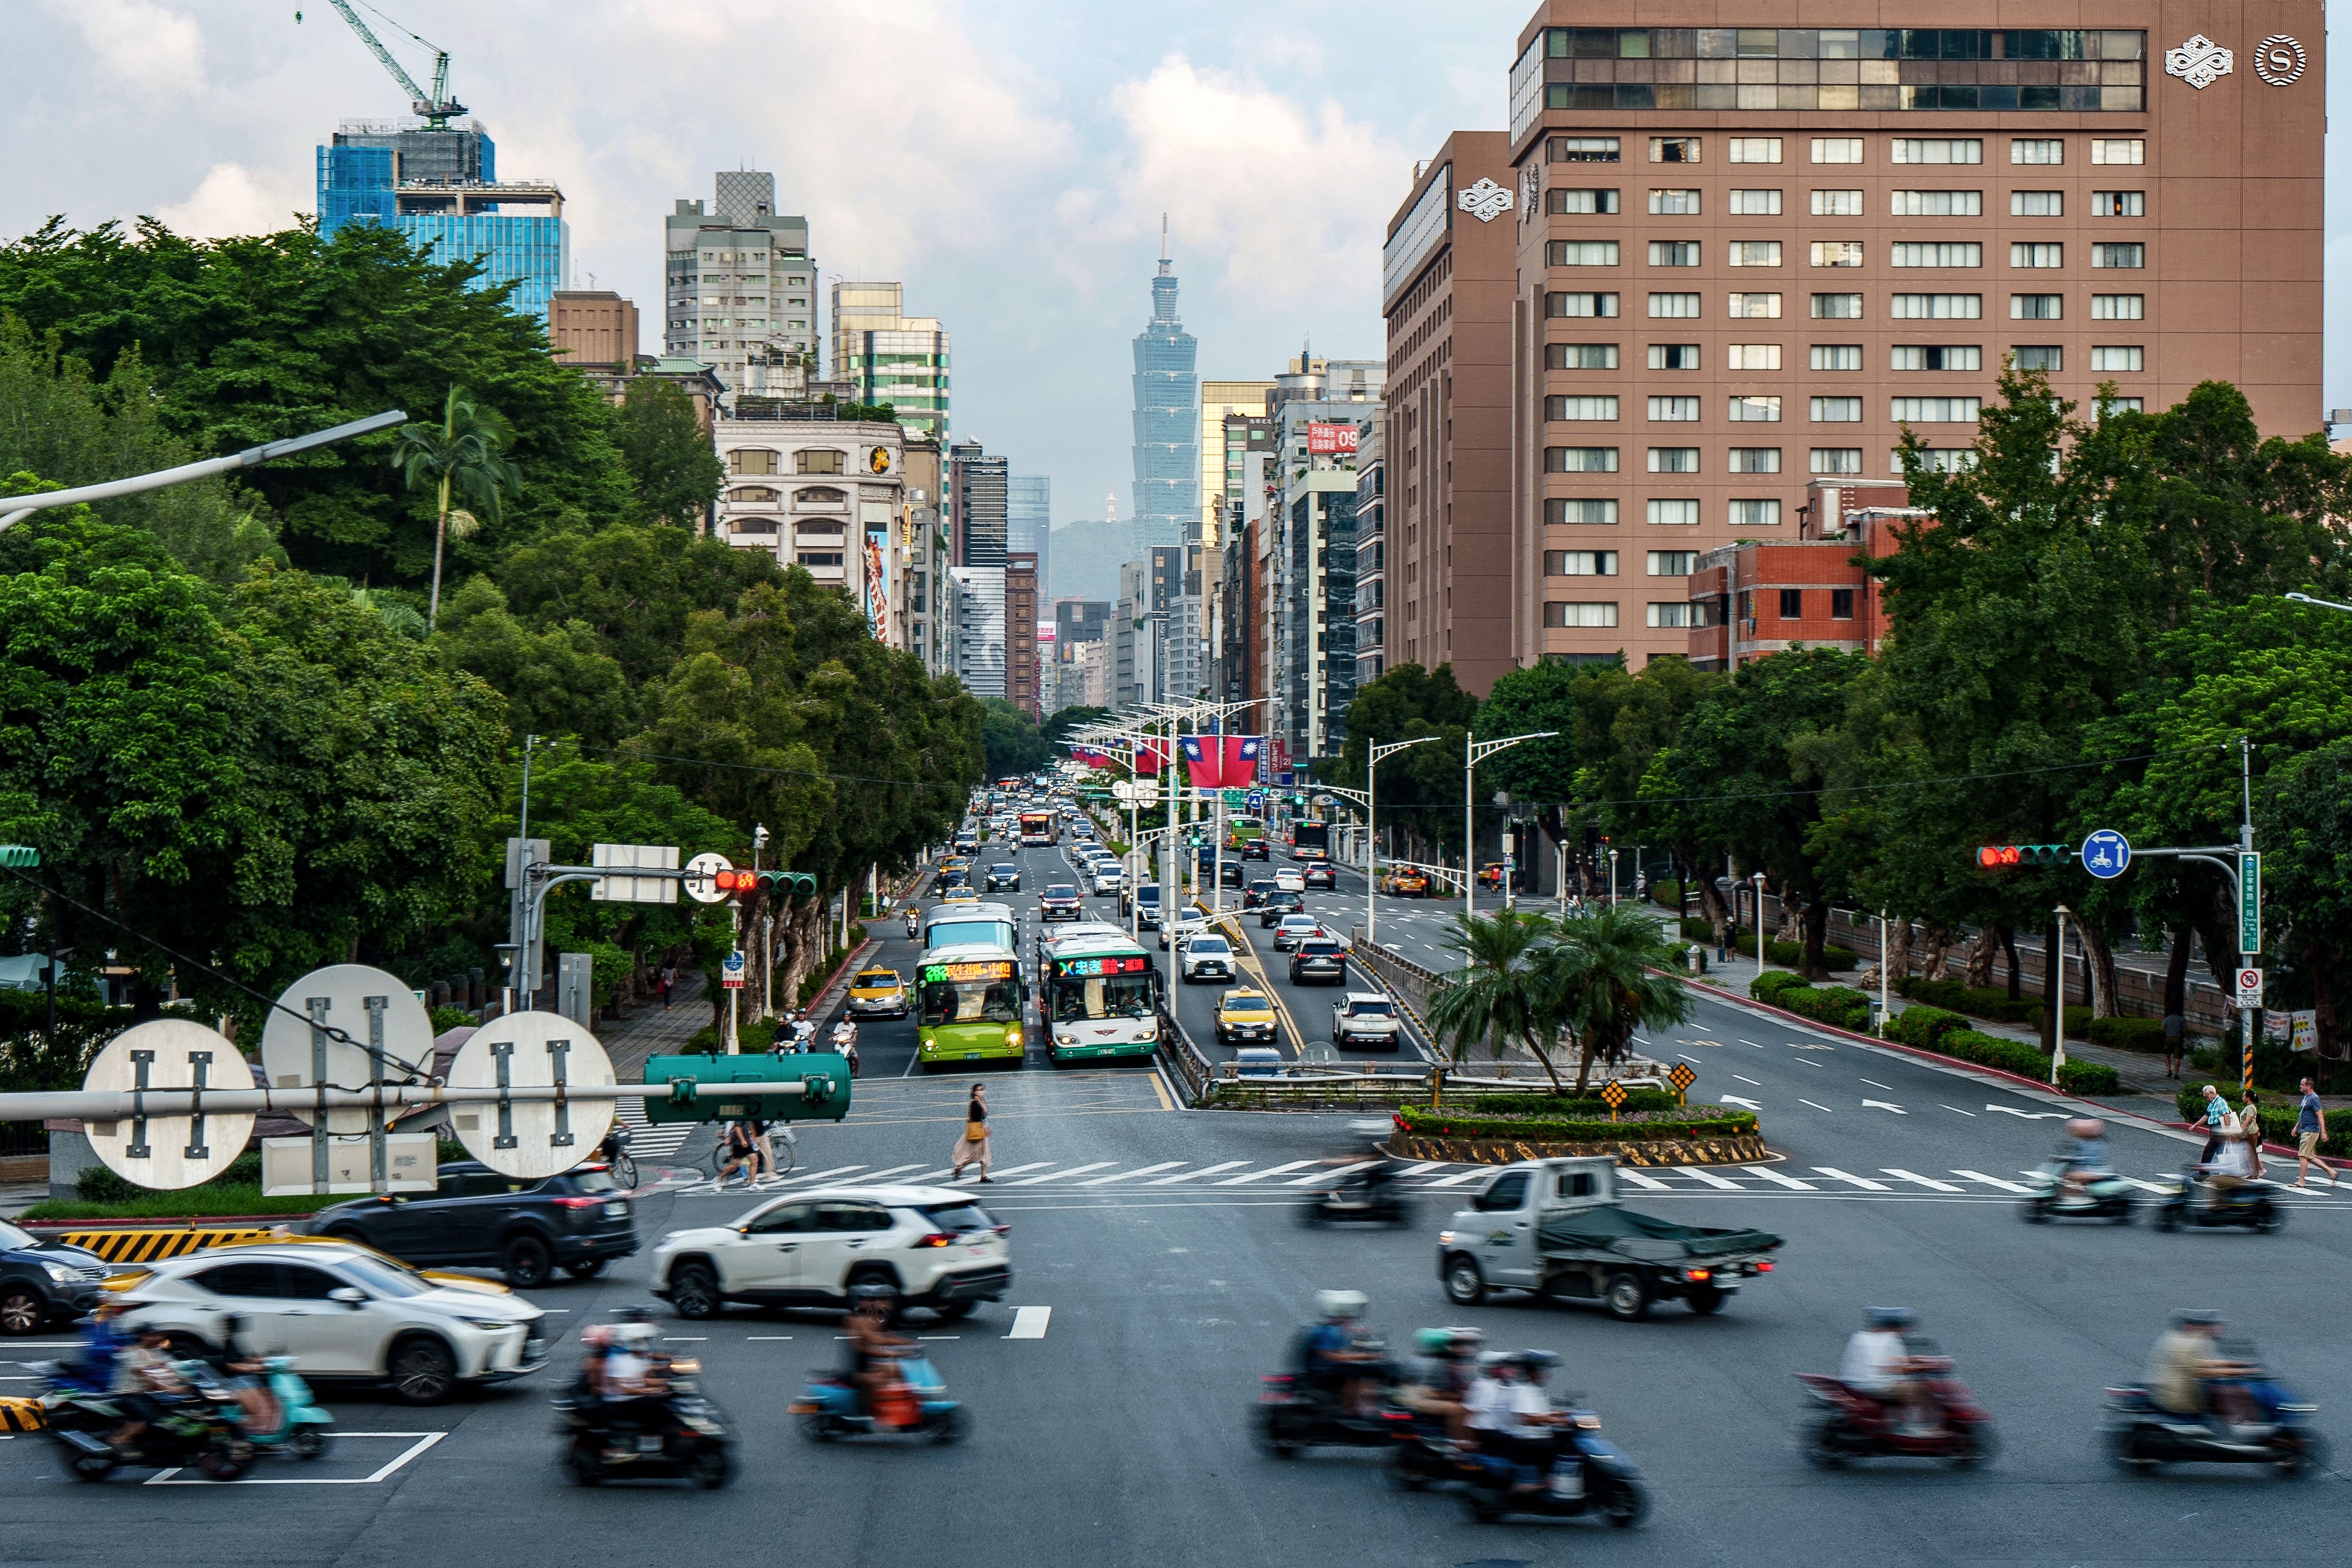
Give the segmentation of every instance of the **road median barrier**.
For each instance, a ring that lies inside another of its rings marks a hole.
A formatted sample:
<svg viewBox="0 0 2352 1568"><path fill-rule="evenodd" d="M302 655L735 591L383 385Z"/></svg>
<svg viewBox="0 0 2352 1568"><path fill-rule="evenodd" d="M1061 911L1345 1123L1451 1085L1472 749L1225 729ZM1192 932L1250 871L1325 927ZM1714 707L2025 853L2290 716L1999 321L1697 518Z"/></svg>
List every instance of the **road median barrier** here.
<svg viewBox="0 0 2352 1568"><path fill-rule="evenodd" d="M267 1240L289 1226L285 1215L194 1219L23 1221L22 1227L44 1239L85 1248L110 1263L142 1265L214 1247Z"/></svg>
<svg viewBox="0 0 2352 1568"><path fill-rule="evenodd" d="M1762 1163L1772 1158L1754 1112L1717 1106L1677 1104L1673 1091L1644 1089L1625 1093L1613 1119L1607 1100L1530 1095L1491 1095L1464 1106L1433 1109L1414 1104L1399 1108L1390 1150L1397 1158L1475 1163L1507 1163L1532 1159L1580 1155L1612 1155L1628 1166L1668 1166Z"/></svg>

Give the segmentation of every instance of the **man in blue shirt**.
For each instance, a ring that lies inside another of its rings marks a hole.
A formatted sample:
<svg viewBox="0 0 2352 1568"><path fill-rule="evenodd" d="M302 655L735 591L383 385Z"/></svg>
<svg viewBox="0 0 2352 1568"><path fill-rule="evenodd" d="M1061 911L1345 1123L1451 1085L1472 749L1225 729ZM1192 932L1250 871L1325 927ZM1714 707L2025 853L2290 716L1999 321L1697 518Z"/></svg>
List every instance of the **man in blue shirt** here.
<svg viewBox="0 0 2352 1568"><path fill-rule="evenodd" d="M1325 1290L1317 1292L1320 1321L1306 1331L1300 1342L1301 1370L1307 1381L1334 1396L1345 1413L1356 1415L1371 1415L1368 1363L1377 1359L1358 1345L1358 1326L1369 1301L1361 1292L1351 1290Z"/></svg>
<svg viewBox="0 0 2352 1568"><path fill-rule="evenodd" d="M2319 1148L2326 1134L2325 1113L2312 1079L2305 1077L2301 1081L2301 1096L2295 1130L2298 1152L2298 1187L2305 1187L2309 1166L2316 1160L2329 1175L2331 1189L2338 1184L2338 1173L2319 1156Z"/></svg>

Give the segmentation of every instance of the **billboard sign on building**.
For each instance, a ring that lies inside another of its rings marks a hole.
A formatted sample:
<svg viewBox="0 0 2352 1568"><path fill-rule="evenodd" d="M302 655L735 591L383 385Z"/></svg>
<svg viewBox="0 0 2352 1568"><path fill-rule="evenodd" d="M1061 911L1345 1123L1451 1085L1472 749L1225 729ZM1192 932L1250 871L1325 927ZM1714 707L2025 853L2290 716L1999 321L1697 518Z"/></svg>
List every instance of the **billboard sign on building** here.
<svg viewBox="0 0 2352 1568"><path fill-rule="evenodd" d="M1307 425L1307 449L1310 455L1354 455L1358 449L1358 426L1351 424L1311 423Z"/></svg>

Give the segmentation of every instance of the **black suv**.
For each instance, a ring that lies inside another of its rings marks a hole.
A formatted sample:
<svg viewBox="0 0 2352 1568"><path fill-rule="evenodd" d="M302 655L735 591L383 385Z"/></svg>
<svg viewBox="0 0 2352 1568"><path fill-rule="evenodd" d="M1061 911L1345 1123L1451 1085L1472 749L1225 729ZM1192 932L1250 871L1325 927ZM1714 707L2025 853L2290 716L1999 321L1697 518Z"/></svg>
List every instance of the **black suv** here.
<svg viewBox="0 0 2352 1568"><path fill-rule="evenodd" d="M1336 984L1344 984L1347 978L1347 966L1343 950L1339 942L1330 938L1311 937L1302 941L1292 955L1289 965L1289 979L1294 985L1316 980Z"/></svg>
<svg viewBox="0 0 2352 1568"><path fill-rule="evenodd" d="M19 1335L37 1332L52 1322L68 1322L80 1316L105 1295L100 1283L110 1270L98 1253L37 1237L5 1220L0 1220L0 1334Z"/></svg>
<svg viewBox="0 0 2352 1568"><path fill-rule="evenodd" d="M542 1179L514 1178L468 1160L441 1164L435 1194L375 1196L322 1209L302 1228L305 1233L362 1242L418 1267L497 1266L516 1287L534 1288L545 1283L557 1265L582 1280L595 1276L612 1260L638 1251L631 1201L603 1166L584 1166L562 1175Z"/></svg>
<svg viewBox="0 0 2352 1568"><path fill-rule="evenodd" d="M986 882L986 890L992 892L1000 890L1019 890L1021 883L1021 869L1015 863L999 863L989 868Z"/></svg>

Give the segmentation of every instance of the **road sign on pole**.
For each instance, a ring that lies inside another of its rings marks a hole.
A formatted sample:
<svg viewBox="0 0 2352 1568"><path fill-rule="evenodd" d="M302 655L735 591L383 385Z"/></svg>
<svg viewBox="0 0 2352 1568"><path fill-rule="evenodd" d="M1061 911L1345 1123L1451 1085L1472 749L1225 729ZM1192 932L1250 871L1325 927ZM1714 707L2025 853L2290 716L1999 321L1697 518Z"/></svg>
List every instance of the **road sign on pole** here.
<svg viewBox="0 0 2352 1568"><path fill-rule="evenodd" d="M2263 1007L2263 971L2258 967L2239 967L2234 973L2236 1004L2242 1011Z"/></svg>
<svg viewBox="0 0 2352 1568"><path fill-rule="evenodd" d="M92 1150L111 1172L142 1186L169 1190L194 1185L217 1176L241 1154L256 1123L253 1113L147 1113L143 1105L133 1115L116 1120L89 1120L83 1126ZM241 1055L223 1036L190 1019L158 1019L133 1026L110 1041L92 1062L82 1085L89 1091L251 1088L250 1074Z"/></svg>
<svg viewBox="0 0 2352 1568"><path fill-rule="evenodd" d="M2111 879L2121 875L2130 865L2131 850L2127 839L2120 832L2102 828L2086 836L2079 850L2079 860L2084 870L2100 879Z"/></svg>
<svg viewBox="0 0 2352 1568"><path fill-rule="evenodd" d="M2250 957L2259 953L2262 948L2261 914L2261 858L2258 852L2242 851L2239 855L2239 937L2242 955Z"/></svg>
<svg viewBox="0 0 2352 1568"><path fill-rule="evenodd" d="M498 1089L502 1098L491 1104L451 1107L451 1128L470 1154L501 1174L525 1179L544 1178L570 1169L603 1142L615 1115L613 1102L572 1100L519 1102L504 1099L504 1093L517 1088L609 1086L616 1081L608 1056L592 1034L561 1013L533 1012L505 1016L477 1030L458 1050L449 1068L448 1081L453 1089Z"/></svg>
<svg viewBox="0 0 2352 1568"><path fill-rule="evenodd" d="M677 881L669 878L643 878L614 874L592 882L591 900L675 904ZM591 865L598 867L676 870L678 865L677 847L610 844L598 843L592 847Z"/></svg>
<svg viewBox="0 0 2352 1568"><path fill-rule="evenodd" d="M730 897L730 889L720 889L717 880L718 873L733 871L732 864L725 856L707 852L688 861L683 887L690 898L706 904L722 902Z"/></svg>
<svg viewBox="0 0 2352 1568"><path fill-rule="evenodd" d="M722 962L722 987L729 989L738 989L745 985L745 960L742 952L730 952Z"/></svg>

